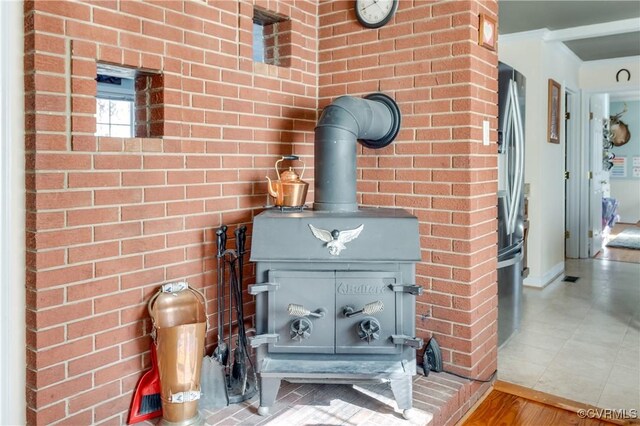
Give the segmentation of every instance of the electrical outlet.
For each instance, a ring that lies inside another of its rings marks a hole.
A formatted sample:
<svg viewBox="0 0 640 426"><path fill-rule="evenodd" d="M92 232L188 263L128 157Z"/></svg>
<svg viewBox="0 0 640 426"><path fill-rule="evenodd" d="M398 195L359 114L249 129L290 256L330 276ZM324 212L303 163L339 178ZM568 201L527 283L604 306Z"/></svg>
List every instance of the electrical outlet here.
<svg viewBox="0 0 640 426"><path fill-rule="evenodd" d="M483 123L483 145L488 146L490 143L490 123L488 120L484 120Z"/></svg>

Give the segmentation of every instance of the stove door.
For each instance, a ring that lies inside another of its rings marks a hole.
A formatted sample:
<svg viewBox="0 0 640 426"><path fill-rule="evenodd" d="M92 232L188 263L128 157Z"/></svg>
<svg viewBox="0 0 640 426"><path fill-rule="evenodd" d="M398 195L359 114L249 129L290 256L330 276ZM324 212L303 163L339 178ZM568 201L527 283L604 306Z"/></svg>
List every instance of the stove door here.
<svg viewBox="0 0 640 426"><path fill-rule="evenodd" d="M334 353L335 301L335 271L289 271L269 270L269 282L279 284L279 289L268 294L268 333L278 334L280 339L275 343L270 343L268 347L269 352L305 353ZM303 311L310 311L306 316Z"/></svg>
<svg viewBox="0 0 640 426"><path fill-rule="evenodd" d="M349 353L386 354L399 353L401 349L400 345L395 345L391 339L391 334L397 334L401 327L402 316L401 293L393 291L389 286L401 282L400 274L395 272L336 272L336 353ZM356 313L364 308L365 312Z"/></svg>

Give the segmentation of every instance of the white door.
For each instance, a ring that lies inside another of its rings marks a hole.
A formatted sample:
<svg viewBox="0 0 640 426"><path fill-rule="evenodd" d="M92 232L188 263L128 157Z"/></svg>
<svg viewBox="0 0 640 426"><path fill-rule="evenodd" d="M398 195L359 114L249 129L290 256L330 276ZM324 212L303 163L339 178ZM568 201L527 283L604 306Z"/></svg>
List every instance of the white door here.
<svg viewBox="0 0 640 426"><path fill-rule="evenodd" d="M602 209L603 187L608 186L608 171L604 171L603 164L604 130L605 126L609 118L609 94L597 94L590 97L590 136L589 140L590 144L590 169L589 192L589 257L593 257L601 250L603 240Z"/></svg>

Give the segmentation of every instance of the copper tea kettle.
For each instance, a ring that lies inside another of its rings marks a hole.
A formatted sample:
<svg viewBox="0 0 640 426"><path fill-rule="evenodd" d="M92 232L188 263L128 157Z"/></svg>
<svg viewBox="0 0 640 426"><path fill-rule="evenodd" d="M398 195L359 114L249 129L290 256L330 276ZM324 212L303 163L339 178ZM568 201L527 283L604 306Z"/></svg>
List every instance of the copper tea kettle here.
<svg viewBox="0 0 640 426"><path fill-rule="evenodd" d="M279 179L272 182L267 176L268 184L268 192L274 198L276 207L300 207L304 205L308 188L308 183L301 180L305 170L306 166L304 162L300 160L298 156L292 155L281 157L275 164L275 168ZM304 165L300 176L295 172L292 167L280 173L279 168L279 163L285 160L300 161Z"/></svg>

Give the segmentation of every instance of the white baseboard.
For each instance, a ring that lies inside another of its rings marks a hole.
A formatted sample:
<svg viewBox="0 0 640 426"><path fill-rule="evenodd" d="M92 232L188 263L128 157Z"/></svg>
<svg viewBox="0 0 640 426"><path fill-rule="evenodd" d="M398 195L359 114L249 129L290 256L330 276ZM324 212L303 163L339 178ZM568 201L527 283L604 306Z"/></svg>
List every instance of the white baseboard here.
<svg viewBox="0 0 640 426"><path fill-rule="evenodd" d="M528 287L543 288L555 280L558 276L564 272L564 261L562 261L549 270L542 276L530 276L524 279L524 285Z"/></svg>

